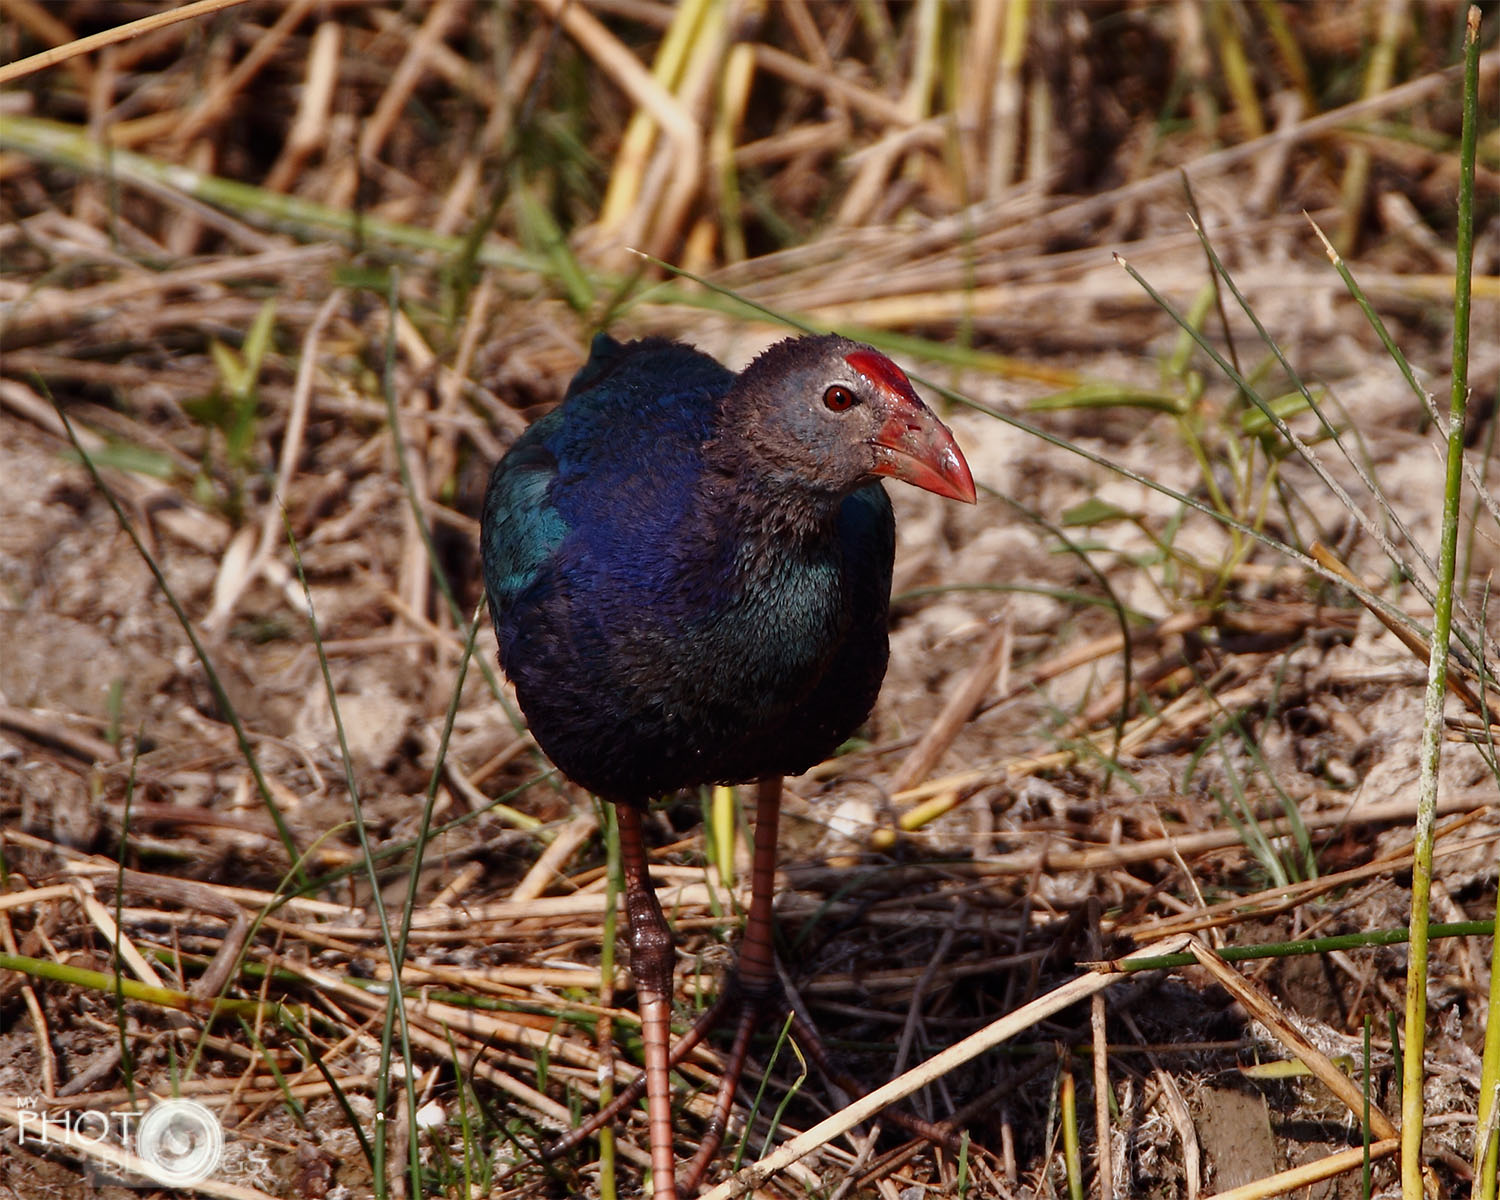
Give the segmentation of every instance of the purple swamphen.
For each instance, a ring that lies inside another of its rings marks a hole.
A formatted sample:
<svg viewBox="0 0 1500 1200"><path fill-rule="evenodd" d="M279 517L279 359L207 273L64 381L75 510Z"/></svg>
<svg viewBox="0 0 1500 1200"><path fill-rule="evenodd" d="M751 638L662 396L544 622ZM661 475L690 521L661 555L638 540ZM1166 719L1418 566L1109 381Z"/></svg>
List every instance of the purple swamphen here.
<svg viewBox="0 0 1500 1200"><path fill-rule="evenodd" d="M751 902L739 962L740 993L751 1000L775 987L771 914L781 779L822 761L866 719L874 704L888 660L887 622L895 523L880 477L898 478L945 497L974 502L971 472L948 430L919 399L903 371L872 348L835 336L792 338L771 346L737 375L690 346L656 337L623 344L601 333L559 407L529 427L495 468L485 498L481 532L484 575L501 661L537 741L563 774L618 807L632 969L642 1021L654 1199L676 1198L669 1076L673 941L648 876L641 817L650 799L702 784L759 781ZM752 1020L743 1015L711 1145L693 1164L698 1177L721 1136Z"/></svg>

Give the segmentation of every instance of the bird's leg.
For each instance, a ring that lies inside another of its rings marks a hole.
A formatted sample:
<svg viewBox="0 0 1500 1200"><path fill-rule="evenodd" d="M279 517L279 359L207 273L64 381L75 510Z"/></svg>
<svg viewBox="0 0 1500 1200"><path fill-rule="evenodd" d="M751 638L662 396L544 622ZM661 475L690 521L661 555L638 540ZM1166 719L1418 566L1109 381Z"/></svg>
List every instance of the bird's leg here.
<svg viewBox="0 0 1500 1200"><path fill-rule="evenodd" d="M684 1175L684 1189L690 1194L694 1192L722 1143L734 1098L743 1071L751 1035L767 1000L779 990L774 954L772 914L782 780L779 776L758 781L751 877L751 900L738 960L737 985L742 1003L734 1037L711 1114L698 1149Z"/></svg>
<svg viewBox="0 0 1500 1200"><path fill-rule="evenodd" d="M760 1000L773 993L778 985L774 954L772 910L774 895L778 842L778 829L783 779L779 776L760 780L757 786L756 823L754 833L751 880L751 902L739 955L738 979L742 994L749 1000Z"/></svg>
<svg viewBox="0 0 1500 1200"><path fill-rule="evenodd" d="M698 1149L683 1176L683 1190L692 1195L721 1146L748 1050L749 1041L768 1001L782 991L774 956L772 914L782 780L778 777L759 781L751 881L751 901L739 958L738 979L741 1007L734 1038L711 1115ZM855 1099L865 1091L854 1079L836 1068L816 1029L793 1008L791 1030L826 1077ZM895 1110L886 1110L886 1117L920 1138L957 1149L958 1139L953 1130Z"/></svg>
<svg viewBox="0 0 1500 1200"><path fill-rule="evenodd" d="M672 935L650 883L642 827L642 809L620 803L617 810L631 953L631 969L636 987L643 1037L649 1138L653 1179L653 1200L677 1200L670 1088L669 1044L674 953Z"/></svg>
<svg viewBox="0 0 1500 1200"><path fill-rule="evenodd" d="M576 1127L540 1151L541 1161L551 1161L569 1152L610 1124L623 1112L637 1103L646 1091L646 1074L641 1072L616 1094L610 1102ZM669 1056L669 1069L681 1063L716 1026L732 997L730 991L724 991L699 1017L687 1034L673 1044Z"/></svg>

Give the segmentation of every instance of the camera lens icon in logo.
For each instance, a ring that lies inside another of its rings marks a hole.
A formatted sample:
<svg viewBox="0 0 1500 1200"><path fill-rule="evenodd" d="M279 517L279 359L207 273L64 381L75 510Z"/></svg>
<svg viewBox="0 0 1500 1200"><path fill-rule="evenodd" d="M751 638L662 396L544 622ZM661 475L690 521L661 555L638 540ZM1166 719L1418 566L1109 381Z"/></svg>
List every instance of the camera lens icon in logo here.
<svg viewBox="0 0 1500 1200"><path fill-rule="evenodd" d="M136 1130L136 1151L148 1174L163 1186L184 1187L198 1183L210 1177L219 1164L224 1148L223 1130L215 1115L205 1106L193 1100L171 1099L154 1105L141 1119Z"/></svg>

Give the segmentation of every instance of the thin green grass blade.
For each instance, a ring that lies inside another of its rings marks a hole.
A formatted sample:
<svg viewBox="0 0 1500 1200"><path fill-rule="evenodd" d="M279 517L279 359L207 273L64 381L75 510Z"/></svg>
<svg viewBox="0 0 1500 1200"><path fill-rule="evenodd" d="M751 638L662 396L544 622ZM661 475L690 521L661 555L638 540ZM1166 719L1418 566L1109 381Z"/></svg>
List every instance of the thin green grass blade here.
<svg viewBox="0 0 1500 1200"><path fill-rule="evenodd" d="M222 208L261 225L320 241L335 236L352 248L367 243L455 258L465 250L464 238L381 219L364 212L333 208L292 194L279 193L109 145L94 136L85 128L21 114L9 114L0 125L0 147L75 170L138 186L154 193L179 193ZM493 240L486 240L476 256L480 264L548 275L549 264L546 257L528 254Z"/></svg>
<svg viewBox="0 0 1500 1200"><path fill-rule="evenodd" d="M117 521L148 568L188 639L205 674L219 711L234 733L239 750L250 771L258 792L290 861L298 873L299 884L307 881L301 870L301 856L291 832L267 783L254 750L236 709L231 701L209 656L190 620L168 583L163 572L140 538L88 453L81 444L70 420L62 407L53 400L53 407L62 422L69 439L99 493L104 496Z"/></svg>
<svg viewBox="0 0 1500 1200"><path fill-rule="evenodd" d="M304 1057L310 1060L323 1078L342 1113L347 1127L352 1130L373 1173L376 1160L375 1149L365 1131L365 1122L358 1117L347 1094L324 1060L310 1029L304 1027L285 1012L282 1017L283 1026L300 1042ZM377 1134L383 1133L384 1123L377 1112Z"/></svg>
<svg viewBox="0 0 1500 1200"><path fill-rule="evenodd" d="M125 863L129 848L129 833L131 825L131 809L135 788L140 741L137 737L132 752L124 799L117 863L115 911L115 940L111 963L116 979L114 1002L117 1034L121 1052L120 1066L133 1107L137 1102L135 1087L134 1058L131 1050L124 1004L125 997L122 982L125 976L124 964L120 949L120 941L122 937Z"/></svg>
<svg viewBox="0 0 1500 1200"><path fill-rule="evenodd" d="M1370 1124L1372 1075L1371 1064L1371 1015L1366 1011L1363 1022L1362 1095L1363 1099L1361 1136L1363 1148L1361 1182L1361 1195L1364 1200L1370 1200L1372 1187L1370 1146L1372 1136Z"/></svg>
<svg viewBox="0 0 1500 1200"><path fill-rule="evenodd" d="M1500 937L1493 937L1485 1039L1482 1058L1474 1152L1475 1195L1481 1200L1497 1200L1497 1179L1500 1175ZM1495 927L1500 927L1500 892L1497 891Z"/></svg>
<svg viewBox="0 0 1500 1200"><path fill-rule="evenodd" d="M110 995L119 994L124 1000L144 1003L194 1014L211 1020L223 1016L248 1015L278 1011L291 1007L279 1001L226 998L201 1000L182 990L149 985L117 973L109 973L27 956L0 952L0 968Z"/></svg>
<svg viewBox="0 0 1500 1200"><path fill-rule="evenodd" d="M1387 502L1384 493L1364 463L1351 453L1313 394L1253 311L1200 228L1198 233L1210 258L1239 304L1312 412L1316 415L1326 436L1332 440L1392 525L1435 580L1439 568L1396 509ZM1428 580L1409 566L1382 530L1323 467L1308 443L1291 431L1272 406L1256 393L1247 392L1276 430L1292 446L1367 533L1381 547L1393 565L1402 571L1429 604L1436 605L1436 594ZM1469 297L1472 273L1472 220L1471 216L1468 255L1471 264L1462 287L1455 286L1455 329L1459 307L1463 306L1464 341L1463 354L1466 362ZM1453 629L1459 641L1475 660L1482 658L1478 637L1462 627ZM1430 403L1425 392L1416 385L1409 365L1397 350L1397 362L1426 408ZM1207 342L1199 343L1243 389L1248 387ZM1460 594L1452 600L1471 627L1482 629ZM1334 263L1346 285L1359 288L1341 257ZM1361 305L1368 317L1374 314L1366 299ZM1387 332L1383 339L1389 349L1395 348ZM1455 332L1454 361L1460 353Z"/></svg>
<svg viewBox="0 0 1500 1200"><path fill-rule="evenodd" d="M1404 1081L1402 1099L1401 1183L1403 1200L1422 1200L1426 1016L1430 910L1438 775L1444 732L1443 713L1453 613L1458 531L1463 477L1464 434L1468 397L1468 356L1473 243L1473 209L1477 114L1479 9L1470 7L1465 62L1452 345L1452 368L1447 455L1432 639L1421 744L1418 806L1414 829L1410 943L1407 962Z"/></svg>
<svg viewBox="0 0 1500 1200"><path fill-rule="evenodd" d="M789 1036L795 1013L788 1012L782 1025L759 1085L733 1158L732 1170L738 1171L742 1163L755 1117L760 1110L773 1069L784 1048L789 1044L799 1063L800 1073L778 1105L771 1119L762 1147L761 1158L769 1153L777 1129L786 1108L807 1078L807 1063L795 1040Z"/></svg>
<svg viewBox="0 0 1500 1200"><path fill-rule="evenodd" d="M392 931L359 798L359 790L331 672L317 620L315 606L288 514L282 509L282 515L304 601L337 740L356 834L371 891L371 903L395 984L389 990L375 1100L376 1134L374 1141L373 1184L377 1200L382 1200L389 1193L385 1167L386 1124L383 1116L387 1108L393 1026L399 1024L407 1103L414 1168L419 1168L419 1142L415 1125L416 1102L413 1060L402 990L399 985L402 958ZM419 1170L413 1169L412 1186L419 1186Z"/></svg>
<svg viewBox="0 0 1500 1200"><path fill-rule="evenodd" d="M1070 1200L1084 1200L1083 1176L1077 1110L1075 1077L1064 1065L1061 1075L1060 1100L1064 1168Z"/></svg>
<svg viewBox="0 0 1500 1200"><path fill-rule="evenodd" d="M476 1162L483 1162L483 1152L476 1152L475 1139L477 1133L470 1116L466 1092L466 1082L460 1071L456 1078L456 1095L459 1111L460 1138L462 1147L462 1200L471 1200L474 1193ZM457 1066L463 1060L450 1028L445 1024L443 1030L451 1061Z"/></svg>
<svg viewBox="0 0 1500 1200"><path fill-rule="evenodd" d="M1410 928L1404 926L1392 928L1281 942L1220 947L1215 951L1230 963L1267 958L1283 958L1403 944L1410 941ZM1177 954L1127 957L1107 964L1111 969L1125 971L1172 969L1193 964L1197 959L1186 953ZM1429 938L1494 936L1495 920L1464 921L1429 925Z"/></svg>
<svg viewBox="0 0 1500 1200"><path fill-rule="evenodd" d="M241 1016L237 1018L245 1035L260 1056L262 1061L272 1076L283 1095L283 1104L289 1114L300 1128L306 1128L306 1115L304 1106L291 1091L290 1086L283 1073L257 1033L253 1025Z"/></svg>

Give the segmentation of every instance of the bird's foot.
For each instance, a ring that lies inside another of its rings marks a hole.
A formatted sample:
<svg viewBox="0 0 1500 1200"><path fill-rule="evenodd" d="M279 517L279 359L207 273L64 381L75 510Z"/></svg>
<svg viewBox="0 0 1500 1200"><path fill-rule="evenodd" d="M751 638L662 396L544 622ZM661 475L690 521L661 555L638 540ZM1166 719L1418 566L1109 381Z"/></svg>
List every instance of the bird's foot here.
<svg viewBox="0 0 1500 1200"><path fill-rule="evenodd" d="M750 1039L780 989L760 987L747 990L742 981L735 981L713 1008L727 1008L737 999L739 1009L734 1038L722 1075L711 1113L694 1156L678 1177L684 1195L693 1196L722 1144L727 1129L735 1094L744 1070Z"/></svg>
<svg viewBox="0 0 1500 1200"><path fill-rule="evenodd" d="M774 1001L780 999L780 988L746 990L734 980L671 1048L668 1064L675 1068L716 1028L731 1009L738 1007L734 1039L709 1119L694 1157L678 1175L679 1189L683 1195L694 1195L725 1136L735 1093L744 1068L751 1036ZM594 1115L540 1151L542 1161L552 1161L575 1149L640 1101L646 1089L646 1075L643 1071ZM815 1031L805 1024L794 1025L815 1042L814 1060L827 1064L827 1052Z"/></svg>
<svg viewBox="0 0 1500 1200"><path fill-rule="evenodd" d="M571 1151L612 1123L625 1111L639 1102L646 1090L646 1076L642 1071L606 1105L578 1126L540 1151L542 1161L552 1161ZM730 1000L730 994L726 992L702 1013L691 1029L670 1048L669 1065L676 1068L717 1025Z"/></svg>
<svg viewBox="0 0 1500 1200"><path fill-rule="evenodd" d="M672 1045L668 1062L675 1068L733 1011L737 1010L734 1038L712 1110L693 1158L678 1174L678 1188L683 1196L693 1196L721 1146L727 1130L735 1093L743 1073L752 1034L767 1014L782 1008L790 1010L792 1035L823 1076L851 1100L861 1097L866 1089L837 1066L816 1028L788 1001L780 984L748 992L736 980L701 1014L686 1034ZM645 1076L642 1072L591 1117L540 1152L542 1161L551 1161L575 1149L640 1101L645 1091ZM897 1109L887 1109L881 1117L916 1137L959 1151L959 1135L950 1125L929 1122Z"/></svg>
<svg viewBox="0 0 1500 1200"><path fill-rule="evenodd" d="M753 987L738 979L693 1028L691 1035L701 1038L710 1024L737 1002L739 1010L734 1038L711 1114L694 1157L678 1175L679 1188L684 1196L693 1196L718 1153L726 1133L736 1091L744 1071L751 1036L767 1015L780 1010L790 1022L790 1032L805 1055L814 1063L824 1078L846 1095L840 1102L846 1104L862 1097L866 1089L837 1066L816 1027L787 994L780 980ZM959 1134L948 1125L933 1123L893 1108L881 1115L914 1136L957 1152L960 1146Z"/></svg>

